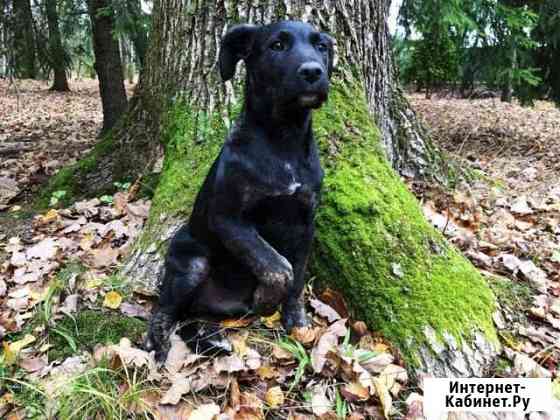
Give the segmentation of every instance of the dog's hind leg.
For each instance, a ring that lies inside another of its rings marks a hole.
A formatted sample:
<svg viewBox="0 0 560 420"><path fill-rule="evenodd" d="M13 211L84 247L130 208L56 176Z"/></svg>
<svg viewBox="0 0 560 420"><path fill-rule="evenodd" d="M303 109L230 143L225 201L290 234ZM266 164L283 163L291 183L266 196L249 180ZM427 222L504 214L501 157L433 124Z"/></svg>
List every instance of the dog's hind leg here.
<svg viewBox="0 0 560 420"><path fill-rule="evenodd" d="M144 349L147 351L155 350L155 357L157 361L164 361L170 348L170 342L169 337L175 323L174 316L164 310L158 309L152 316L149 323L149 328L147 336L144 342Z"/></svg>
<svg viewBox="0 0 560 420"><path fill-rule="evenodd" d="M147 351L156 350L156 357L160 360L165 359L170 346L169 337L173 328L177 322L188 316L195 290L204 282L208 280L210 271L209 260L203 247L196 243L186 231L185 233L176 237L170 246L169 252L166 260L165 271L161 289L159 308L154 314L150 322L148 334L145 343L145 347Z"/></svg>

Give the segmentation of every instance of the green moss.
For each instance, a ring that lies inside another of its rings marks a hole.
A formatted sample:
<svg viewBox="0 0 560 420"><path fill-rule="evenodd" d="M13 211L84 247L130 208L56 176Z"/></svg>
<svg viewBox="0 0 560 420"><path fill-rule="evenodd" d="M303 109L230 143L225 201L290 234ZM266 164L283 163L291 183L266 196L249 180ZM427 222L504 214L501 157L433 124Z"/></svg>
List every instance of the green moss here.
<svg viewBox="0 0 560 420"><path fill-rule="evenodd" d="M530 309L535 293L527 283L513 281L507 278L496 276L489 276L488 281L489 285L494 293L498 302L500 303L502 311L507 313L508 317L515 321L523 323L527 321L526 313Z"/></svg>
<svg viewBox="0 0 560 420"><path fill-rule="evenodd" d="M66 317L57 323L53 329L59 332L51 331L49 335L50 342L53 346L49 351L48 355L50 360L62 359L72 355L74 352L72 348L73 344L78 350L85 349L91 351L96 344L117 343L124 337L128 338L133 342L139 343L142 334L146 328L145 322L132 317L126 317L119 313L106 311L86 310L77 313L74 318Z"/></svg>
<svg viewBox="0 0 560 420"><path fill-rule="evenodd" d="M316 219L317 237L309 269L321 281L344 292L357 317L366 321L373 328L398 344L412 360L415 347L426 342L422 331L429 325L438 333L448 332L460 340L468 336L475 330L481 330L494 341L496 337L491 317L495 304L492 293L476 269L453 248L425 220L416 200L387 163L380 148L379 135L368 114L367 107L358 89L334 89L327 105L314 117L314 127L322 153L325 170L325 180L321 205Z"/></svg>
<svg viewBox="0 0 560 420"><path fill-rule="evenodd" d="M193 112L188 106L178 101L167 115L166 120L163 139L166 151L163 169L153 198L153 202L149 217L142 236L137 246L146 247L153 243L154 232L158 232L161 228L162 220L168 217L188 217L193 206L196 195L202 184L225 139L227 128L222 116L217 114L210 115Z"/></svg>
<svg viewBox="0 0 560 420"><path fill-rule="evenodd" d="M49 207L49 202L53 193L57 191L66 191L65 195L60 201L60 206L67 206L83 196L88 190L78 183L83 175L89 173L98 169L98 163L102 157L111 153L114 147L114 138L109 134L99 141L89 153L82 159L73 165L61 169L53 176L49 180L46 186L42 189L34 206L38 211ZM100 194L103 192L95 192Z"/></svg>

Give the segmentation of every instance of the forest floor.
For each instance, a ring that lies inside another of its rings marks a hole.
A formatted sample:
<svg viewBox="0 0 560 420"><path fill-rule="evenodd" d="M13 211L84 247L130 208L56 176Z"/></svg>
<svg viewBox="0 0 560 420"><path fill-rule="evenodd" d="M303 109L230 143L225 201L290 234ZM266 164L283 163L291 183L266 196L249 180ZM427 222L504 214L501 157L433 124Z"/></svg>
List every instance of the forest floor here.
<svg viewBox="0 0 560 420"><path fill-rule="evenodd" d="M140 349L152 303L151 298L133 292L115 271L148 216L150 200L139 196L137 185L118 185L118 192L73 204L66 209L59 206L63 191L53 193L50 209L33 216L26 201L54 171L82 156L95 143L101 117L96 81L70 82L73 92L66 94L49 93L44 82L18 81L18 91L0 79L0 337L4 348L0 359L0 418L104 418L211 419L312 418L330 419L399 418L421 420L421 391L410 382L398 351L362 323L350 319L341 295L328 290L317 296L309 289L307 302L314 326L286 337L280 329L278 313L268 318L224 321L234 354L209 357L192 353L176 335L166 364L157 366L152 356ZM410 97L416 109L429 125L438 144L471 169L472 179L451 190L416 182L409 185L421 200L426 216L478 266L492 286L503 308L495 319L505 350L493 376L554 377L557 389L560 333L560 151L560 111L544 102L532 109L492 102ZM544 415L531 420L551 420Z"/></svg>

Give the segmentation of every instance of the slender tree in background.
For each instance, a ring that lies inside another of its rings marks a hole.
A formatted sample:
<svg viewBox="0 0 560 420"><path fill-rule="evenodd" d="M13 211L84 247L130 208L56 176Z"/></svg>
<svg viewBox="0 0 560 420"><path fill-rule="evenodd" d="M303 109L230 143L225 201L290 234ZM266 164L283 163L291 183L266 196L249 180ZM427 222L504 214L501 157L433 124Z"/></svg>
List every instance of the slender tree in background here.
<svg viewBox="0 0 560 420"><path fill-rule="evenodd" d="M88 0L88 8L92 26L95 61L94 65L98 78L103 110L103 122L102 133L105 133L114 126L126 110L127 101L118 39L114 35L114 12L112 8L111 0Z"/></svg>
<svg viewBox="0 0 560 420"><path fill-rule="evenodd" d="M67 69L67 61L62 42L59 25L59 20L57 4L57 0L46 0L46 10L49 38L49 51L51 67L54 73L54 81L51 90L58 91L69 91L66 69Z"/></svg>
<svg viewBox="0 0 560 420"><path fill-rule="evenodd" d="M32 79L36 77L36 49L35 44L33 19L30 0L17 0L13 2L14 24L14 42L15 52L14 56L15 60L15 72L17 77L24 78L30 78Z"/></svg>
<svg viewBox="0 0 560 420"><path fill-rule="evenodd" d="M141 0L126 0L125 7L126 5L126 13L124 19L124 28L132 41L138 62L141 68L143 66L148 44L148 39L146 19L141 6Z"/></svg>

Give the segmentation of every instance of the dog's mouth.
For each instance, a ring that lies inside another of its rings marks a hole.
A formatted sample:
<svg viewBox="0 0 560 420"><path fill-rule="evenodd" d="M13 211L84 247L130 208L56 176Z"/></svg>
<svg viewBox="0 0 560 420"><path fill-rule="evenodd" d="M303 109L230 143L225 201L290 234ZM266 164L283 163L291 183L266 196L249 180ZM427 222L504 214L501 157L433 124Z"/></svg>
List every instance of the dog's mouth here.
<svg viewBox="0 0 560 420"><path fill-rule="evenodd" d="M299 105L304 108L319 108L326 99L326 95L318 93L306 93L299 96L298 99Z"/></svg>

